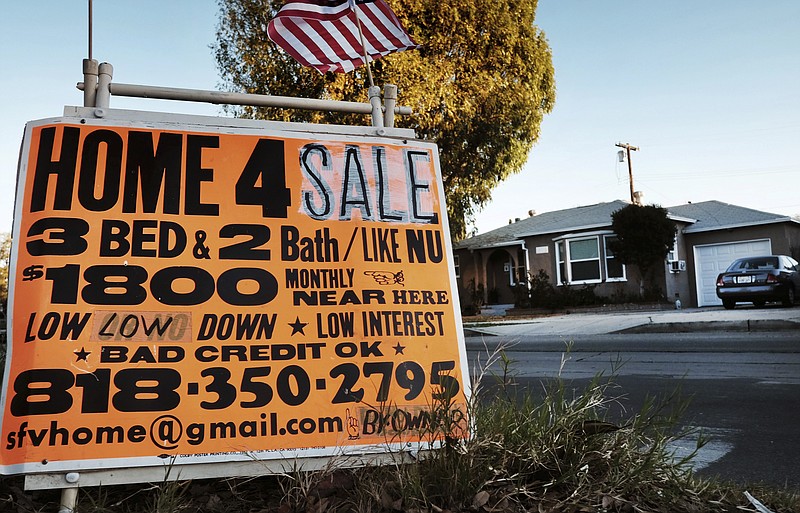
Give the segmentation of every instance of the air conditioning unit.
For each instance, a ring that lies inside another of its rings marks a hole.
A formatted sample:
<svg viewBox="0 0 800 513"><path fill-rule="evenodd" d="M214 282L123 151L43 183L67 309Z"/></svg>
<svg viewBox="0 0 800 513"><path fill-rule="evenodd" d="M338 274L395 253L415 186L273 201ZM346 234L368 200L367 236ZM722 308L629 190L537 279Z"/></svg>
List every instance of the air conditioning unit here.
<svg viewBox="0 0 800 513"><path fill-rule="evenodd" d="M670 260L669 263L670 272L677 273L686 271L686 260Z"/></svg>

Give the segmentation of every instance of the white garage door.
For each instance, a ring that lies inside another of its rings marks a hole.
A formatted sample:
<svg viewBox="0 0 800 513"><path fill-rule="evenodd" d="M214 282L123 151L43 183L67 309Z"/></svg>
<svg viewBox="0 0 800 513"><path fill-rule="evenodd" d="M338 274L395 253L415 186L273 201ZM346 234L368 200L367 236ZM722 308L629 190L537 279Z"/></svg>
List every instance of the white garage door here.
<svg viewBox="0 0 800 513"><path fill-rule="evenodd" d="M722 305L716 294L716 279L719 273L723 272L735 259L748 256L763 255L771 254L771 243L769 239L751 241L698 246L694 246L694 255L698 306Z"/></svg>

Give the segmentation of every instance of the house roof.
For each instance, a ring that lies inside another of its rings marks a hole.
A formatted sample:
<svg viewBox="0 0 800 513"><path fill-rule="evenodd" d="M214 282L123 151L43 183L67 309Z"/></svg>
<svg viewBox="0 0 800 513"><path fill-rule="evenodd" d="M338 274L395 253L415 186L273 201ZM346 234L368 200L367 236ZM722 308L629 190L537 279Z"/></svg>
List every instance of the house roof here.
<svg viewBox="0 0 800 513"><path fill-rule="evenodd" d="M790 217L748 208L713 200L697 203L691 203L667 208L669 212L676 215L696 219L697 221L684 229L684 233L693 233L750 226L786 222L799 222Z"/></svg>
<svg viewBox="0 0 800 513"><path fill-rule="evenodd" d="M544 213L526 218L458 242L455 246L458 249L474 249L494 247L512 244L521 239L538 235L555 234L611 227L611 214L629 204L627 201L614 201ZM799 222L789 217L742 207L712 200L698 203L692 203L667 208L669 215L673 220L687 223L683 233L692 233L782 222Z"/></svg>
<svg viewBox="0 0 800 513"><path fill-rule="evenodd" d="M456 244L456 248L463 249L473 249L496 246L526 237L546 234L599 228L611 226L611 213L628 205L626 201L615 201L538 214L476 236L463 240Z"/></svg>

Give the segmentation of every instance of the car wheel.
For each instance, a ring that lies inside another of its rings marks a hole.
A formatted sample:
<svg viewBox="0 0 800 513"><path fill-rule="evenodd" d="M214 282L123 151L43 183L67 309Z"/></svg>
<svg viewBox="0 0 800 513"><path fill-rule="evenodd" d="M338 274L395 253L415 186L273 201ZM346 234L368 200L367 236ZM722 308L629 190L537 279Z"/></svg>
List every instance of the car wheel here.
<svg viewBox="0 0 800 513"><path fill-rule="evenodd" d="M762 308L766 305L765 301L754 301L753 303L756 308Z"/></svg>
<svg viewBox="0 0 800 513"><path fill-rule="evenodd" d="M723 300L723 307L728 310L734 309L736 303L734 302L736 301L728 300Z"/></svg>
<svg viewBox="0 0 800 513"><path fill-rule="evenodd" d="M795 293L793 288L789 288L782 302L783 306L788 307L790 307L794 305L795 299Z"/></svg>

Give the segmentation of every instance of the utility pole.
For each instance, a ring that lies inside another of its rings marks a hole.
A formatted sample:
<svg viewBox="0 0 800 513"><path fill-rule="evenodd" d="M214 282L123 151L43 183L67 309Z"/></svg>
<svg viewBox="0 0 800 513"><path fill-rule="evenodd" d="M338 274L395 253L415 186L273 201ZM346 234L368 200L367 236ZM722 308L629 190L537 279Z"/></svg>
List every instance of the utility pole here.
<svg viewBox="0 0 800 513"><path fill-rule="evenodd" d="M634 190L634 186L632 168L631 155L631 151L637 151L638 147L633 146L627 143L617 143L615 146L625 149L627 153L628 168L629 174L630 195L630 199L632 204L637 204L635 197Z"/></svg>

